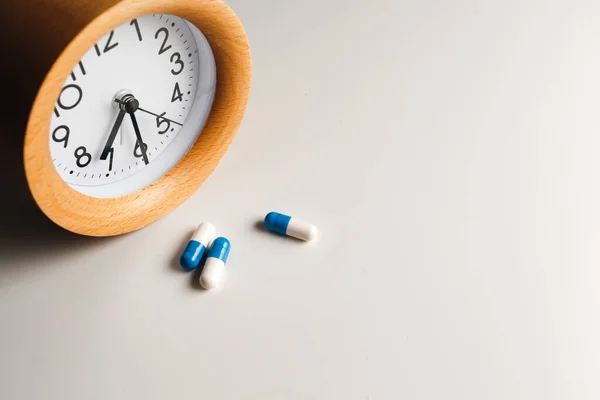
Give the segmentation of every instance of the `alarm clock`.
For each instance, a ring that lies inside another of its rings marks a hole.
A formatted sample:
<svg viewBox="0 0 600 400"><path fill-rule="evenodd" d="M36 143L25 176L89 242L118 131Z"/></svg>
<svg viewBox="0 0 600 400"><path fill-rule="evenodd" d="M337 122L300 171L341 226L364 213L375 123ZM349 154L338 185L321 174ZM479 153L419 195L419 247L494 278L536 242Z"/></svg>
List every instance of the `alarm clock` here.
<svg viewBox="0 0 600 400"><path fill-rule="evenodd" d="M251 73L251 60L248 41L242 25L232 10L220 0L45 0L28 22L37 33L40 59L49 63L30 109L23 149L25 174L30 191L39 208L54 222L69 231L88 236L112 236L131 232L151 224L173 210L198 189L216 167L232 141L241 122L249 96ZM26 14L24 2L13 1L18 11L10 10L17 16Z"/></svg>

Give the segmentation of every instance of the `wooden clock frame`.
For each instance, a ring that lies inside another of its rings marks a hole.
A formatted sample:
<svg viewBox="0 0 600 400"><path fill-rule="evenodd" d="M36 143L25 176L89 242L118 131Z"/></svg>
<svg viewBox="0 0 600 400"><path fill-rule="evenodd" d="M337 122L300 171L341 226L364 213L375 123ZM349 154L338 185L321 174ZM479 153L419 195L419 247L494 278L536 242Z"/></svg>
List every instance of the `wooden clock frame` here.
<svg viewBox="0 0 600 400"><path fill-rule="evenodd" d="M61 46L62 51L51 67L39 89L29 115L24 144L24 166L29 187L37 204L50 219L67 230L87 236L112 236L131 232L151 224L176 208L201 186L216 167L232 141L241 122L249 96L251 76L251 59L248 41L242 25L232 10L220 0L45 0L55 11L69 7L77 11L77 17L63 23L80 24L81 28L73 39L62 45L59 40L65 40L64 32L48 32L44 40L55 46ZM127 22L146 14L174 14L195 25L206 37L214 54L217 70L217 82L213 106L201 134L191 149L173 169L153 184L130 195L109 199L93 198L77 192L61 179L52 163L49 144L49 127L53 110L63 84L78 61L104 34Z"/></svg>

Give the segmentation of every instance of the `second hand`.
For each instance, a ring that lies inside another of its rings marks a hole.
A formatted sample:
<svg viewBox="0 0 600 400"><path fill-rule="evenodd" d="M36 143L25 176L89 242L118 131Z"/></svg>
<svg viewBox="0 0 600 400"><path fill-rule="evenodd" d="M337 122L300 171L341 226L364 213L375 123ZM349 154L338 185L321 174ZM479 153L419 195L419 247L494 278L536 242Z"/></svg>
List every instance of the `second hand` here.
<svg viewBox="0 0 600 400"><path fill-rule="evenodd" d="M180 123L172 120L163 116L161 116L150 111L144 109L140 107L138 107L137 110L138 110L156 117L157 118L168 121L174 124L181 126L183 126L184 125ZM118 99L114 100L119 104L124 104L124 102Z"/></svg>

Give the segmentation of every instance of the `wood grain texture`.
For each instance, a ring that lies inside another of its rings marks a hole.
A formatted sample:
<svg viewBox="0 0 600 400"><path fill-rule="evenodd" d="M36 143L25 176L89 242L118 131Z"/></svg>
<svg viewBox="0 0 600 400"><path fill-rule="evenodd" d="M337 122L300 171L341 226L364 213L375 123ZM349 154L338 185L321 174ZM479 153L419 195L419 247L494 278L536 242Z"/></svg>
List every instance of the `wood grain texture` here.
<svg viewBox="0 0 600 400"><path fill-rule="evenodd" d="M57 224L73 232L90 236L111 236L130 232L149 225L177 207L202 185L220 161L234 137L244 114L249 95L251 76L251 60L248 42L242 25L232 10L219 0L170 0L90 1L84 2L51 0L58 4L68 4L72 7L81 7L86 10L74 26L85 26L60 54L42 83L31 110L25 137L24 158L26 177L34 199L45 214ZM210 43L215 58L217 70L217 83L213 107L201 135L187 154L170 172L149 187L127 196L111 199L99 199L86 196L70 188L59 176L52 163L49 146L49 126L52 112L63 84L73 67L93 44L107 32L134 18L153 13L172 14L184 18L198 27ZM60 33L55 41L61 42L66 34ZM49 42L54 43L53 38L45 38ZM90 17L92 22L85 22Z"/></svg>

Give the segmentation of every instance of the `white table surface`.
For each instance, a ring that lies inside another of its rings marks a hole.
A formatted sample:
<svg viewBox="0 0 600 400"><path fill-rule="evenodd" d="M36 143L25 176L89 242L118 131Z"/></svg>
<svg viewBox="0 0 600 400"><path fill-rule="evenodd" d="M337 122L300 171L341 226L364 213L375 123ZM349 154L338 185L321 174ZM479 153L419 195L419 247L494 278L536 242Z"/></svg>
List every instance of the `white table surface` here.
<svg viewBox="0 0 600 400"><path fill-rule="evenodd" d="M230 0L249 34L253 55L253 89L244 122L230 150L206 184L180 208L152 226L124 237L101 240L73 236L46 224L40 237L26 225L14 235L0 235L0 399L87 400L127 399L362 400L598 399L600 395L600 156L600 4L596 1L360 0ZM227 284L220 292L204 292L175 263L196 222L210 219L232 242ZM271 209L315 221L323 235L317 245L306 245L261 231L256 224Z"/></svg>

